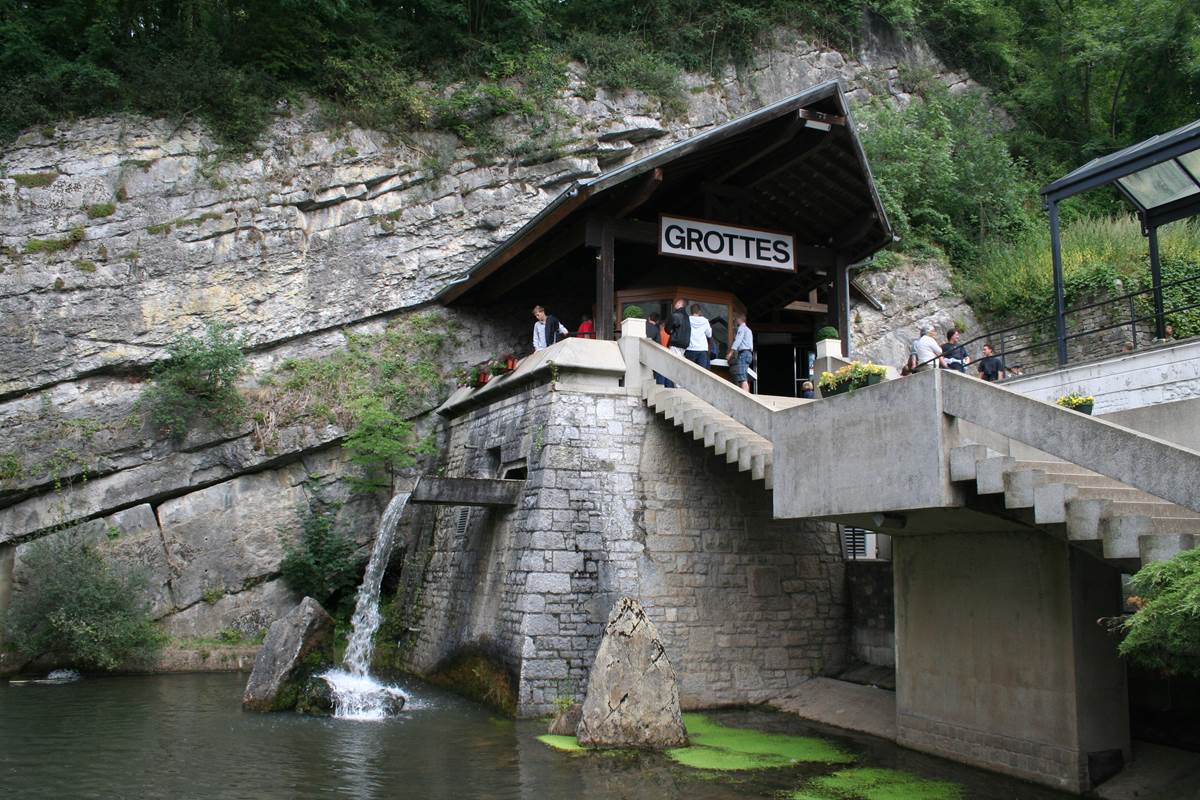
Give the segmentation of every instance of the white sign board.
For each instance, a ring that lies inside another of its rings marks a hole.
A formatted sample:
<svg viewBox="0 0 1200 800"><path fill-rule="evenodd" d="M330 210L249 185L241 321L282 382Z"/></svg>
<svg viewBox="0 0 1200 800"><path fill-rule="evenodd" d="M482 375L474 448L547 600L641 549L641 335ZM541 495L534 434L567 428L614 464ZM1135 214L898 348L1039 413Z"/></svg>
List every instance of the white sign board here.
<svg viewBox="0 0 1200 800"><path fill-rule="evenodd" d="M659 253L661 254L785 271L795 271L795 251L794 236L785 233L730 226L685 218L662 215L660 219Z"/></svg>

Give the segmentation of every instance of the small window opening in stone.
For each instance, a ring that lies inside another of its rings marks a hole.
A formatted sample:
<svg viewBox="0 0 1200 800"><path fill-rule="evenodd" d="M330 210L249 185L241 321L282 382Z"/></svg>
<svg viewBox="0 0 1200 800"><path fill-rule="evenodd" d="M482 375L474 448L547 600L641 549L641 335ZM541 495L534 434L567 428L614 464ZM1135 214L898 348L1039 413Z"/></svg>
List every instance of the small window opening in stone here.
<svg viewBox="0 0 1200 800"><path fill-rule="evenodd" d="M511 464L505 467L502 476L505 479L513 479L511 480L525 479L529 476L526 462L522 460L519 462Z"/></svg>

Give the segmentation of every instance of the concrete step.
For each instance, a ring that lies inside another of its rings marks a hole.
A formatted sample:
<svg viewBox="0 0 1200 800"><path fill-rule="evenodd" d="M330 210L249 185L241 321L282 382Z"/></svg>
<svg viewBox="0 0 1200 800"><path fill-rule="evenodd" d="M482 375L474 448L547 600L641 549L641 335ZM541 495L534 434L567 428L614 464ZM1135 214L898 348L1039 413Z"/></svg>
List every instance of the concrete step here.
<svg viewBox="0 0 1200 800"><path fill-rule="evenodd" d="M740 472L749 472L754 480L762 480L767 488L771 488L773 476L773 446L769 441L727 415L719 411L688 391L678 388L670 389L660 386L652 381L644 381L641 390L648 407L696 440L700 440L717 455L725 456L727 463L736 464Z"/></svg>
<svg viewBox="0 0 1200 800"><path fill-rule="evenodd" d="M1160 533L1138 536L1138 546L1140 562L1144 564L1168 560L1180 552L1200 546L1200 532L1194 533Z"/></svg>

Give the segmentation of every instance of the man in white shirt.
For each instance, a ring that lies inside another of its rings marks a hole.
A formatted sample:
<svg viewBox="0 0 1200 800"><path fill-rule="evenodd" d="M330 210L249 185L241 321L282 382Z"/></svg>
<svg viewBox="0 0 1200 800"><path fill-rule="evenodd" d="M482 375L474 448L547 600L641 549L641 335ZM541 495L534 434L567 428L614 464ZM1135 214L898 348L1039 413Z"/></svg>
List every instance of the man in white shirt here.
<svg viewBox="0 0 1200 800"><path fill-rule="evenodd" d="M702 310L698 304L693 304L690 308L690 314L689 318L690 330L689 342L684 354L686 358L707 369L710 365L709 353L712 331L709 321L701 314Z"/></svg>
<svg viewBox="0 0 1200 800"><path fill-rule="evenodd" d="M915 351L917 358L917 365L915 371L923 371L943 366L942 349L940 345L933 336L933 327L923 325L920 329L920 337L915 344Z"/></svg>
<svg viewBox="0 0 1200 800"><path fill-rule="evenodd" d="M541 350L567 336L568 331L555 316L548 314L542 306L538 305L533 308L533 314L536 320L533 327L532 345L535 352Z"/></svg>

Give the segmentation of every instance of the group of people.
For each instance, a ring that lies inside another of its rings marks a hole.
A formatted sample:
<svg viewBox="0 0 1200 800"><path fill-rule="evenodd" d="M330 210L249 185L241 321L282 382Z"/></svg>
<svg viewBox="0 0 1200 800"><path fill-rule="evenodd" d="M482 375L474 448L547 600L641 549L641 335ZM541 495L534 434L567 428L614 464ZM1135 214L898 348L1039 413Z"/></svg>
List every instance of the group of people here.
<svg viewBox="0 0 1200 800"><path fill-rule="evenodd" d="M661 322L657 313L650 313L646 323L646 336L681 356L706 369L710 368L713 349L713 332L709 320L703 316L702 307L696 303L685 311L686 301L682 298L675 298L669 319ZM746 392L750 390L748 373L753 358L754 340L743 313L734 316L735 334L727 355L731 380ZM553 315L547 313L543 306L538 305L533 308L534 323L531 343L535 351L546 348L569 336L571 332ZM586 314L575 336L595 338L594 325ZM668 387L673 385L668 379L656 373L655 380Z"/></svg>
<svg viewBox="0 0 1200 800"><path fill-rule="evenodd" d="M920 328L919 337L911 343L909 358L901 374L909 374L935 368L952 369L965 374L973 362L964 345L960 343L961 331L954 327L948 328L945 343L939 343L934 335L934 327L926 325ZM982 345L982 357L974 365L977 372L983 380L992 382L1006 378L1007 369L1002 359L996 355L990 342Z"/></svg>

